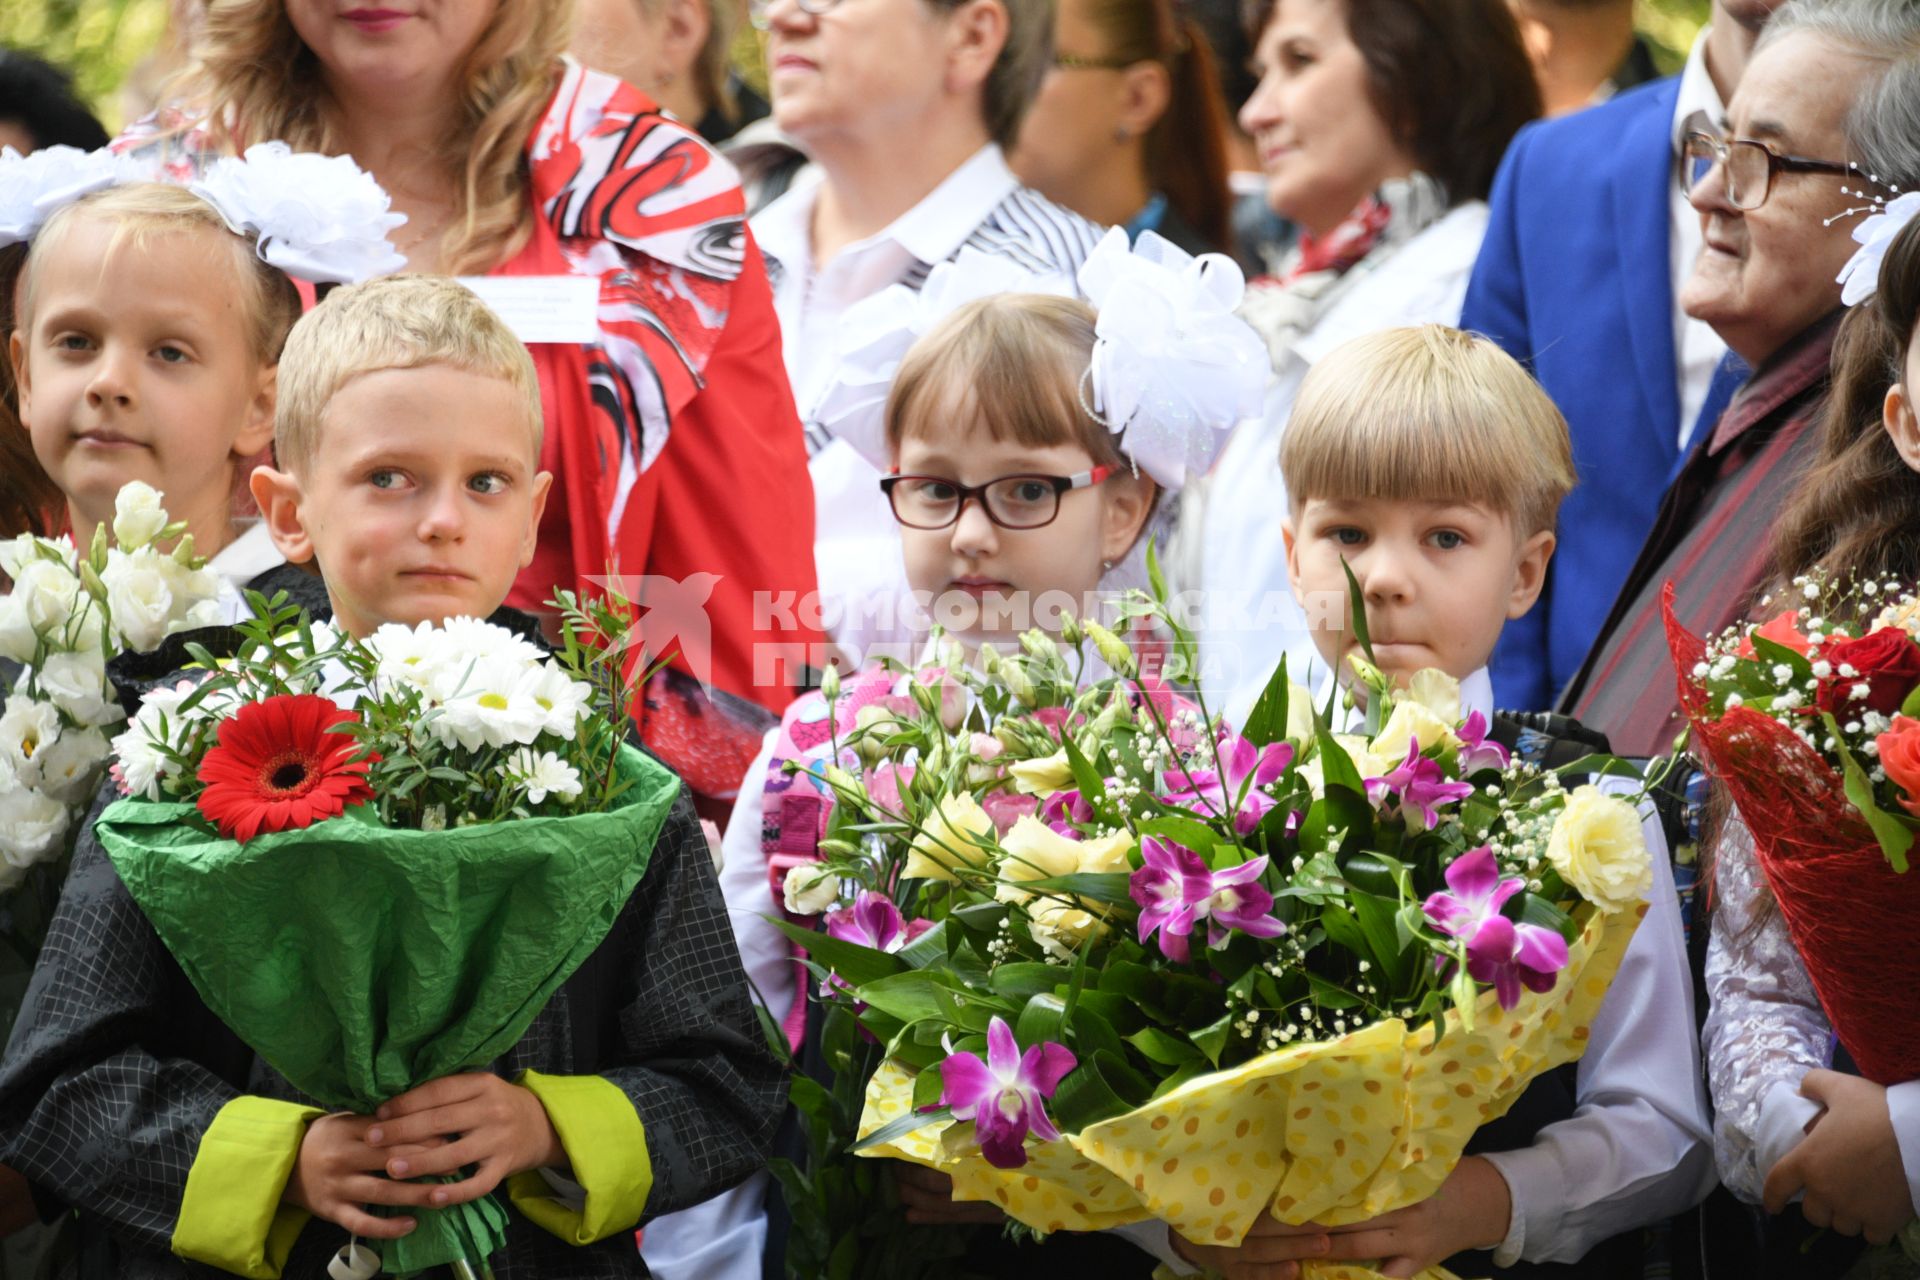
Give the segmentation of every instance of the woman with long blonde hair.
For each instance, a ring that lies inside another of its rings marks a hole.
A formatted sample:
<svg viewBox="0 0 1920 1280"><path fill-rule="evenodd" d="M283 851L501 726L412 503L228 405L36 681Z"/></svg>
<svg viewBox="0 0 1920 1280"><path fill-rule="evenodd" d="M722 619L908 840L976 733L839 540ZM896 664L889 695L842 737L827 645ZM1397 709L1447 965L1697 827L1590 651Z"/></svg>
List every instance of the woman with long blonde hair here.
<svg viewBox="0 0 1920 1280"><path fill-rule="evenodd" d="M791 700L795 662L769 677L754 655L803 652L813 635L755 599L805 599L815 585L807 538L813 519L798 421L779 355L778 329L762 259L747 230L735 173L640 90L566 59L573 0L209 0L176 105L135 126L118 146L157 150L171 166L189 170L205 157L277 139L298 150L349 155L375 175L408 220L393 239L413 271L514 278L530 310L520 312L484 281L482 294L505 309L534 354L547 418L540 466L555 476L534 562L521 574L509 603L537 611L554 591L618 573L638 601L674 633L642 636L649 649L677 654L646 691L642 735L722 813L774 710ZM598 290L567 289L565 277L597 279Z"/></svg>

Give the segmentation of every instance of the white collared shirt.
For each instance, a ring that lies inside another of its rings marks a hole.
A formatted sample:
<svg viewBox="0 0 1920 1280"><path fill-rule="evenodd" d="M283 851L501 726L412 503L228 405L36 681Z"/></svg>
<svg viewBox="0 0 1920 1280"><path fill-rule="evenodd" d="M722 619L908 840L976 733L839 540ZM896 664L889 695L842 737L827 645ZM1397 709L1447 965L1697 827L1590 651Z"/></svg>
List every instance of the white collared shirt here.
<svg viewBox="0 0 1920 1280"><path fill-rule="evenodd" d="M1679 387L1679 444L1685 452L1726 345L1708 324L1688 316L1680 306L1681 293L1704 243L1700 215L1693 209L1676 177L1671 186L1669 263L1673 300L1676 364ZM1671 129L1672 155L1679 157L1683 124L1696 112L1704 112L1716 127L1725 107L1706 66L1707 30L1703 30L1695 41L1682 72Z"/></svg>
<svg viewBox="0 0 1920 1280"><path fill-rule="evenodd" d="M751 219L751 230L769 265L788 375L808 433L816 511L815 554L824 628L857 669L874 644L911 644L915 630L898 529L879 487L880 471L846 443L825 436L813 424L815 407L834 372L840 318L849 306L898 282L918 287L932 267L971 245L1020 263L1037 275L1072 275L1100 238L1102 229L1020 185L997 145L985 145L885 229L844 248L823 265L812 260L812 226L824 173L816 166L803 171L788 191Z"/></svg>
<svg viewBox="0 0 1920 1280"><path fill-rule="evenodd" d="M285 562L285 558L274 543L263 520L244 521L244 531L209 559L207 568L220 577L219 596L223 622L230 625L249 615L244 593L248 583L260 574Z"/></svg>

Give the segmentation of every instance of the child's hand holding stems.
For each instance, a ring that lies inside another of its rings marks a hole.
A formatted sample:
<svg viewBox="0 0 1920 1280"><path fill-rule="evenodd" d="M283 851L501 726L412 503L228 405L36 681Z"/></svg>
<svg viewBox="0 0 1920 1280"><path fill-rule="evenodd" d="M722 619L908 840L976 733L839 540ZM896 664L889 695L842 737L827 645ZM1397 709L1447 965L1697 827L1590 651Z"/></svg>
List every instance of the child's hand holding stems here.
<svg viewBox="0 0 1920 1280"><path fill-rule="evenodd" d="M379 1218L365 1211L368 1205L442 1207L479 1199L515 1173L565 1164L565 1153L541 1102L531 1091L485 1072L448 1076L400 1095L380 1107L372 1118L343 1113L322 1117L308 1127L283 1199L360 1236L378 1239L405 1236L417 1225L412 1217ZM469 1165L477 1166L471 1176L453 1183L415 1182L409 1179L457 1173Z"/></svg>

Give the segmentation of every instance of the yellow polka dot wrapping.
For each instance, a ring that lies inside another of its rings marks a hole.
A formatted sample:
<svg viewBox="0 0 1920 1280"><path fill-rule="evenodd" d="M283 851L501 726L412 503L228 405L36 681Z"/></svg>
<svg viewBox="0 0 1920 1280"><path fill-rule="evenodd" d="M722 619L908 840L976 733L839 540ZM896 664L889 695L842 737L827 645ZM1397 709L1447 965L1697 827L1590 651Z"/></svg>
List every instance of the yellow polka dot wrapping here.
<svg viewBox="0 0 1920 1280"><path fill-rule="evenodd" d="M1591 1024L1646 906L1609 915L1583 905L1574 917L1580 928L1555 987L1547 993L1524 992L1513 1009L1502 1011L1491 990L1482 994L1471 1030L1450 1010L1437 1043L1434 1025L1413 1029L1397 1018L1381 1021L1334 1040L1285 1048L1190 1082L1145 1105L1049 1144L1029 1141L1026 1167L997 1169L980 1157L969 1123L930 1125L862 1153L916 1162L951 1174L956 1200L993 1201L1013 1217L1040 1230L1098 1230L1150 1219L1162 1219L1196 1244L1236 1245L1267 1207L1286 1223L1350 1224L1423 1201L1440 1188L1478 1127L1504 1114L1536 1076L1581 1057ZM904 1115L912 1103L912 1076L890 1061L869 1082L860 1130L863 1136ZM1304 1280L1362 1280L1378 1273L1352 1264L1307 1262ZM1446 1276L1435 1268L1423 1280Z"/></svg>

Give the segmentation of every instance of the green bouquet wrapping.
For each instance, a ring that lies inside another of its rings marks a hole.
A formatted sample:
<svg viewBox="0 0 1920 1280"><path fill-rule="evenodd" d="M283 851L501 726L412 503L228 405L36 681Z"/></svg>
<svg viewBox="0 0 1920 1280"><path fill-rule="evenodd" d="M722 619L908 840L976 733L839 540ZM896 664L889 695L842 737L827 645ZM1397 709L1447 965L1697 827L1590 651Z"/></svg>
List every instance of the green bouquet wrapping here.
<svg viewBox="0 0 1920 1280"><path fill-rule="evenodd" d="M96 836L129 891L210 1011L295 1088L329 1108L368 1115L394 1097L448 1075L484 1068L516 1045L549 999L605 939L641 879L682 784L668 768L626 742L628 689L620 605L561 594L562 647L551 653L510 628L465 617L410 628L390 623L357 640L259 597L230 657L192 645L189 678L148 690L115 747L114 776L125 795L96 820ZM494 1196L419 1212L413 1232L382 1246L384 1270L402 1276L443 1264L478 1277L506 1238L506 1209ZM349 1248L339 1260L355 1275L373 1274L369 1251Z"/></svg>
<svg viewBox="0 0 1920 1280"><path fill-rule="evenodd" d="M443 1076L482 1067L512 1048L553 993L603 940L643 873L680 783L666 767L628 746L617 759L626 788L607 812L424 831L381 827L364 807L307 827L236 842L200 830L190 804L121 800L104 811L95 830L119 874L208 1007L286 1080L328 1108L367 1113L393 1096ZM504 1240L505 1209L490 1195L472 1203L419 1212L417 1230L385 1246L387 1270L401 1275L464 1258L486 1258Z"/></svg>

